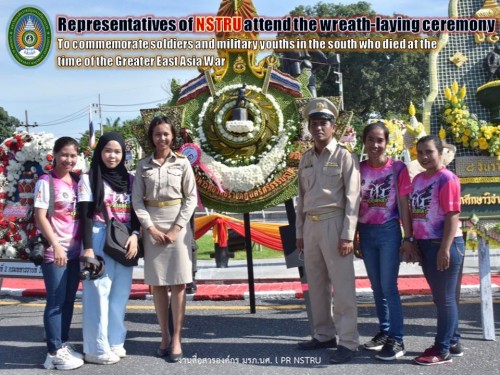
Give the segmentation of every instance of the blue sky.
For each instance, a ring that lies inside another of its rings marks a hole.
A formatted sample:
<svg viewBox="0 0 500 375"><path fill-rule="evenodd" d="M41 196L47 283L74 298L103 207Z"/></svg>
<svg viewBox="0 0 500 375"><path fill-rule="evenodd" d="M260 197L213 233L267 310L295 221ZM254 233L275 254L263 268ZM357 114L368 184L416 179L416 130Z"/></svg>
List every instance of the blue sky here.
<svg viewBox="0 0 500 375"><path fill-rule="evenodd" d="M197 75L197 69L91 69L81 70L56 68L54 59L55 53L53 47L50 55L43 64L34 68L25 68L17 64L9 54L6 34L10 17L22 6L38 6L47 14L54 27L55 15L62 14L75 17L92 16L101 17L153 15L167 17L180 17L196 14L216 14L220 0L165 0L161 1L129 0L87 0L83 2L74 0L60 0L47 2L35 1L23 3L18 0L2 0L0 4L0 104L9 114L23 121L27 109L30 123L47 124L47 126L39 126L35 131L50 132L57 136L68 135L78 138L88 127L88 116L78 115L82 109L93 103L97 103L99 93L102 104L112 104L121 106L104 106L103 121L108 117L112 119L119 117L123 120L138 117L140 108L150 108L167 100L168 94L164 88L169 86L170 79L175 78L183 83ZM447 0L421 0L417 2L413 0L371 0L372 8L379 14L390 15L397 13L417 17L447 17L448 4ZM282 16L299 5L315 5L319 1L303 0L253 0L259 15L270 17ZM357 1L335 0L331 2L349 4ZM71 119L77 117L74 121L65 121L64 118ZM158 37L150 33L148 36ZM132 104L151 103L140 105ZM54 37L58 36L54 31Z"/></svg>

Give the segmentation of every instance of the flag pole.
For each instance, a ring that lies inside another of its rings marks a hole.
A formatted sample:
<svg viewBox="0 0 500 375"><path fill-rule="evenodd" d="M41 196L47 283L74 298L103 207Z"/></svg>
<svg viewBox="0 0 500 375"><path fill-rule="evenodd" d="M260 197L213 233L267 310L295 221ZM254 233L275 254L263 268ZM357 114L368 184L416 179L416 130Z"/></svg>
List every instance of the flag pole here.
<svg viewBox="0 0 500 375"><path fill-rule="evenodd" d="M94 149L95 145L95 133L93 123L93 118L92 114L94 105L92 104L90 105L89 106L89 145L90 149Z"/></svg>

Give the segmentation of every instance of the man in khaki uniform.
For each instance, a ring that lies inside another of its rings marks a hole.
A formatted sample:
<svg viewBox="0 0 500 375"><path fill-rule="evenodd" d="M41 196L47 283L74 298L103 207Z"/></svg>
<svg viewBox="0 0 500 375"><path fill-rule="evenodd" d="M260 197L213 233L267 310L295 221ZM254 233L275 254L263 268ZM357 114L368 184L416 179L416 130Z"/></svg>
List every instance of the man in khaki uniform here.
<svg viewBox="0 0 500 375"><path fill-rule="evenodd" d="M308 128L314 141L314 147L304 153L300 161L298 175L299 189L296 224L297 248L303 252L308 283L314 331L312 340L298 343L298 349L307 350L323 348L337 348L330 359L330 363L342 363L350 360L359 346L359 337L357 329L357 313L353 259L353 240L357 223L360 195L359 161L356 156L339 144L333 136L336 129L335 121L338 111L334 104L322 97L310 101L304 110L309 122ZM332 285L334 297L334 307L332 315Z"/></svg>

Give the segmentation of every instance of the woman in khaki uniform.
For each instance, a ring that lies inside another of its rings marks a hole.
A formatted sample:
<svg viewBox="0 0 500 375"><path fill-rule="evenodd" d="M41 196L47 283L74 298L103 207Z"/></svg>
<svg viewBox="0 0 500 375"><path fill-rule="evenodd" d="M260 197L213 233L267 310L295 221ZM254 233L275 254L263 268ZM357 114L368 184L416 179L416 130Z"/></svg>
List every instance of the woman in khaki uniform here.
<svg viewBox="0 0 500 375"><path fill-rule="evenodd" d="M148 138L155 150L153 154L138 162L133 189L133 207L142 225L145 251L144 262L145 283L153 286L153 293L156 312L162 335L162 340L157 355L171 362L177 362L182 358L181 333L185 311L185 284L192 282L191 243L192 233L188 224L196 206L197 198L195 178L189 161L182 155L175 153L170 149L176 137L175 128L166 116L154 117L149 126ZM169 332L168 315L169 303L168 286L171 291L170 301L172 310L173 332Z"/></svg>

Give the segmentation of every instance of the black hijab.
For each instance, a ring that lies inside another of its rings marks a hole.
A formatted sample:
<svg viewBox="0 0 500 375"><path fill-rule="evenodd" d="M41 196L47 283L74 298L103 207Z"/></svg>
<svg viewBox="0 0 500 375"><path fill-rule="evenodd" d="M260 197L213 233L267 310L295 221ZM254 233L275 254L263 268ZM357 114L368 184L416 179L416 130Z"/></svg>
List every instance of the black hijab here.
<svg viewBox="0 0 500 375"><path fill-rule="evenodd" d="M103 207L104 193L104 189L103 180L105 180L113 190L118 193L123 193L130 192L130 186L129 174L125 166L125 142L123 138L119 133L113 132L108 132L101 136L94 151L89 174L89 179L90 185L93 195L95 207L95 211L102 211ZM111 141L115 141L120 144L122 151L122 159L116 168L110 169L105 165L102 159L102 152L106 145Z"/></svg>

